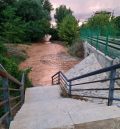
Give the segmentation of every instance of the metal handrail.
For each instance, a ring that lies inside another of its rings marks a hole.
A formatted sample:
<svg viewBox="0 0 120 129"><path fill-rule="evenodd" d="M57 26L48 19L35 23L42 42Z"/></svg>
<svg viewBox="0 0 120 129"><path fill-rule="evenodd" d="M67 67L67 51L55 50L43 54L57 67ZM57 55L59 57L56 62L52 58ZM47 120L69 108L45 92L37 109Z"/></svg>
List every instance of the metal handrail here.
<svg viewBox="0 0 120 129"><path fill-rule="evenodd" d="M54 78L58 77L56 78L58 78L58 82L55 84L59 84L66 87L67 88L69 88L68 91L69 96L72 96L71 92L74 91L85 90L93 91L95 90L109 90L109 94L108 97L103 97L89 96L85 95L87 96L83 95L85 96L82 95L81 97L97 98L102 99L108 99L108 104L109 106L112 105L113 100L120 101L120 98L114 98L113 96L113 92L116 90L120 90L120 88L116 88L114 87L115 83L116 80L120 79L120 77L116 77L116 70L119 69L120 69L120 64L118 64L108 67L97 70L83 75L79 76L69 79L60 71L58 72L53 76L52 77L52 84L54 84ZM97 88L91 89L93 88L85 89L75 89L73 90L72 87L74 86L87 84L94 83L103 82L107 82L105 81L110 81L110 85L109 88L100 88L102 89L98 88L98 89ZM110 77L106 79L104 79L93 81L89 81L81 83L76 83L78 84L71 83L74 81L89 77L94 76L92 75L97 75L102 73L106 73L104 72L111 72Z"/></svg>
<svg viewBox="0 0 120 129"><path fill-rule="evenodd" d="M4 111L4 113L1 117L0 115L0 125L3 121L5 123L6 127L6 129L9 129L9 126L11 121L13 117L13 113L11 112L14 112L16 108L24 103L24 95L25 90L24 85L25 75L23 72L21 82L19 81L8 73L0 63L0 76L2 79L2 88L0 88L0 89L3 93L3 99L0 103L0 107L3 107ZM17 88L10 88L9 81L10 81L16 84L15 86L17 86ZM17 92L16 96L15 96L11 98L10 95L10 91L15 92ZM10 103L14 101L16 101L16 103L12 108L11 105ZM20 95L17 94L19 93Z"/></svg>
<svg viewBox="0 0 120 129"><path fill-rule="evenodd" d="M20 81L19 81L8 73L0 63L0 76L6 78L7 78L11 81L19 85L20 87L22 85Z"/></svg>
<svg viewBox="0 0 120 129"><path fill-rule="evenodd" d="M98 70L85 74L74 78L69 79L69 81L72 81L84 78L92 76L97 74L97 75L102 73L112 71L110 70L115 70L119 68L120 68L120 64L116 64L116 65L111 66Z"/></svg>

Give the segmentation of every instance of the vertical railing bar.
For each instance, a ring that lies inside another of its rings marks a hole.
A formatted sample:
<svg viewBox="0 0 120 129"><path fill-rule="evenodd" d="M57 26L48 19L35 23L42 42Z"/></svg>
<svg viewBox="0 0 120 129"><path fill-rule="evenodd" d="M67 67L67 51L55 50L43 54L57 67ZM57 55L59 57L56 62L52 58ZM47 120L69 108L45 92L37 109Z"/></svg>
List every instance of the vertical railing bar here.
<svg viewBox="0 0 120 129"><path fill-rule="evenodd" d="M93 33L91 31L91 45L93 45Z"/></svg>
<svg viewBox="0 0 120 129"><path fill-rule="evenodd" d="M9 89L8 79L7 78L3 78L2 82L3 86L4 89L7 89L5 90L3 90L3 100L8 100L8 102L4 104L4 111L5 113L9 112L9 115L7 116L5 120L7 128L8 129L9 129L10 122L12 119L12 115L10 105L10 96L9 91L8 87Z"/></svg>
<svg viewBox="0 0 120 129"><path fill-rule="evenodd" d="M108 38L109 40L108 36L109 38L108 34L106 37L106 41L105 50L105 56L108 55Z"/></svg>
<svg viewBox="0 0 120 129"><path fill-rule="evenodd" d="M54 85L53 78L52 76L52 85Z"/></svg>
<svg viewBox="0 0 120 129"><path fill-rule="evenodd" d="M58 74L58 84L60 84L60 71Z"/></svg>
<svg viewBox="0 0 120 129"><path fill-rule="evenodd" d="M21 101L23 105L24 101L24 95L25 93L24 92L25 88L24 90L25 86L24 88L25 78L25 74L23 73L21 82L22 86L20 87L21 93Z"/></svg>
<svg viewBox="0 0 120 129"><path fill-rule="evenodd" d="M114 99L113 95L114 97L114 89L113 91L115 84L115 79L114 79L116 75L116 70L117 69L111 71L110 79L111 77L110 82L109 91L108 102L108 106L111 106L113 102L113 97Z"/></svg>
<svg viewBox="0 0 120 129"><path fill-rule="evenodd" d="M69 94L68 92L69 96L70 98L71 96L72 88L72 84L70 80L69 83Z"/></svg>
<svg viewBox="0 0 120 129"><path fill-rule="evenodd" d="M99 47L99 45L98 47L99 43L98 41L99 39L99 33L97 33L97 41L96 48L98 51Z"/></svg>

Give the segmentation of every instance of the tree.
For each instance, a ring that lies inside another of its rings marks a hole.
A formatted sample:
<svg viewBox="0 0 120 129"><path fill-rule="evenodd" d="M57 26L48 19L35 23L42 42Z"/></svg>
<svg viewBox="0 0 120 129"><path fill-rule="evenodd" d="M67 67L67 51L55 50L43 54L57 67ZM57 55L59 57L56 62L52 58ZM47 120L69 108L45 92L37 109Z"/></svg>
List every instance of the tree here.
<svg viewBox="0 0 120 129"><path fill-rule="evenodd" d="M21 0L18 2L17 3L16 7L17 5L17 12L16 10L17 15L21 17L23 21L24 20L26 22L39 20L44 18L48 18L49 16L48 15L43 8L41 3L38 4L36 1L32 0Z"/></svg>
<svg viewBox="0 0 120 129"><path fill-rule="evenodd" d="M114 28L113 20L114 16L113 15L112 17L110 12L103 11L99 11L101 12L97 12L90 18L89 18L87 23L86 26L87 27L92 29L95 30L99 29L101 34L102 35L106 35L108 33L115 31Z"/></svg>
<svg viewBox="0 0 120 129"><path fill-rule="evenodd" d="M53 27L51 29L50 27L49 33L52 37L51 36L51 40L59 40L58 31L58 29Z"/></svg>
<svg viewBox="0 0 120 129"><path fill-rule="evenodd" d="M114 21L117 31L117 35L120 36L120 16L119 16L115 18Z"/></svg>
<svg viewBox="0 0 120 129"><path fill-rule="evenodd" d="M3 23L5 18L3 15L3 10L6 10L4 9L8 7L6 6L11 6L17 1L15 0L0 0L0 31L1 29L0 36L2 31L3 31L2 25L2 21Z"/></svg>
<svg viewBox="0 0 120 129"><path fill-rule="evenodd" d="M30 41L35 42L33 41L41 40L44 36L47 32L48 33L50 26L50 12L49 13L48 10L49 8L49 12L50 11L50 7L48 8L48 7L43 0L20 0L17 4L17 15L21 17L23 21L24 20L26 25L25 30L26 28L26 41ZM48 0L46 3L49 2ZM50 5L50 3L48 4ZM22 7L22 11L21 9Z"/></svg>
<svg viewBox="0 0 120 129"><path fill-rule="evenodd" d="M49 31L49 27L50 25L48 21L45 20L47 19L41 19L43 20L31 21L27 23L26 24L26 32L25 30L26 34L26 41L32 42L42 40L42 39L46 33L47 34Z"/></svg>
<svg viewBox="0 0 120 129"><path fill-rule="evenodd" d="M66 9L68 8L64 5L59 6L61 7L56 8L56 12L54 16L56 20L58 27L59 25L67 15L72 15L72 13L71 9Z"/></svg>
<svg viewBox="0 0 120 129"><path fill-rule="evenodd" d="M53 9L52 4L48 1L50 0L44 0L43 7L43 8L49 12L50 14Z"/></svg>
<svg viewBox="0 0 120 129"><path fill-rule="evenodd" d="M79 30L78 23L74 16L70 15L69 15L65 17L59 27L58 34L59 32L59 37L65 41L69 43L67 44L70 45L74 42L73 41L77 39L79 35L79 31L77 30Z"/></svg>
<svg viewBox="0 0 120 129"><path fill-rule="evenodd" d="M13 4L17 1L15 0L0 0L0 14L2 14L2 11L8 6L14 5ZM0 16L0 18L1 18L1 17Z"/></svg>
<svg viewBox="0 0 120 129"><path fill-rule="evenodd" d="M5 40L5 42L12 43L18 43L23 41L23 39L25 32L24 27L24 23L25 22L21 21L21 18L15 15L16 8L14 8L10 6L9 6L3 11L3 15L5 18L5 20L3 24L2 22L3 26L3 31L4 29L3 33L2 33Z"/></svg>

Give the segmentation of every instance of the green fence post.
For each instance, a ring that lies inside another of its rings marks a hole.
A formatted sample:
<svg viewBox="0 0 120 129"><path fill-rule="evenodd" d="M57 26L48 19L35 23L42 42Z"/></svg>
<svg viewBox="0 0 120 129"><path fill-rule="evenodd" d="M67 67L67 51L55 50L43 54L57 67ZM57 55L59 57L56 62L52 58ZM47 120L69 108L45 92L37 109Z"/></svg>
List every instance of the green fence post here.
<svg viewBox="0 0 120 129"><path fill-rule="evenodd" d="M107 33L106 39L105 52L105 56L108 55L108 43L109 37Z"/></svg>
<svg viewBox="0 0 120 129"><path fill-rule="evenodd" d="M98 43L99 37L99 33L97 31L97 39L96 48L98 51L99 47L99 41Z"/></svg>
<svg viewBox="0 0 120 129"><path fill-rule="evenodd" d="M91 30L91 45L93 45L93 34Z"/></svg>

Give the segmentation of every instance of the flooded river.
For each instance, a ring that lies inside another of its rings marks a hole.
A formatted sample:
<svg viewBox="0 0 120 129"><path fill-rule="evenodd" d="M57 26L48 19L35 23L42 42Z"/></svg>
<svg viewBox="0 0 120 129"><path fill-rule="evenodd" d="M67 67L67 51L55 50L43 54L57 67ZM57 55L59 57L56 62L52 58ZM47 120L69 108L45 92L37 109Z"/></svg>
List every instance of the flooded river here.
<svg viewBox="0 0 120 129"><path fill-rule="evenodd" d="M30 72L29 77L31 79L34 86L39 86L50 85L51 83L51 76L55 74L56 72L61 71L65 72L71 68L80 61L80 59L70 56L67 51L67 48L59 44L55 43L35 43L31 45L27 51L29 58L22 63L21 63L20 67L23 68L32 67L32 71Z"/></svg>

